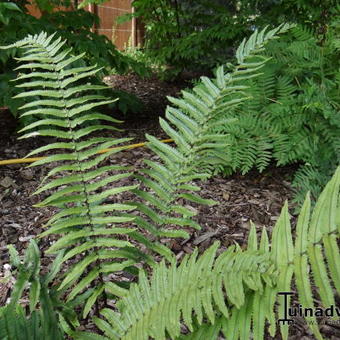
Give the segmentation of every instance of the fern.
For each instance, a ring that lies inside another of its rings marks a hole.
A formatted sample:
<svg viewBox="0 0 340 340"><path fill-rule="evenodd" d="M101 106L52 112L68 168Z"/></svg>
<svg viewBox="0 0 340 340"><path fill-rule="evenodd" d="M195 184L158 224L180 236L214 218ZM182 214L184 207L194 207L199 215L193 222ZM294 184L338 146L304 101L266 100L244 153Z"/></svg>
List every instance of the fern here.
<svg viewBox="0 0 340 340"><path fill-rule="evenodd" d="M216 133L216 126L220 125L222 120L227 125L231 124L231 119L223 119L226 110L232 110L249 98L245 92L246 86L242 85L245 79L250 79L258 76L267 59L259 54L267 42L275 38L277 34L287 31L290 25L282 25L273 30L255 31L248 40L244 40L237 50L236 54L238 65L233 67L232 72L226 72L223 66L219 67L216 72L216 78L212 79L203 76L200 83L194 87L192 92L182 91L183 99L169 98L174 106L169 106L166 111L166 119L160 118L160 124L164 131L174 140L176 147L165 145L152 136L147 135L148 147L160 158L162 162L145 161L148 168L142 170L142 174L135 175L150 192L139 188L132 191L143 201L130 203L136 206L143 215L136 218L135 222L138 226L151 232L156 239L162 237L188 237L186 230L169 228L174 225L199 229L200 227L192 218L195 214L193 209L187 208L192 202L203 204L215 204L210 200L205 200L195 193L201 190L194 181L209 178L218 164L225 163L228 156L225 151L230 141L226 141L225 133ZM267 149L268 145L260 141L261 149ZM188 204L178 204L179 200L185 200ZM264 161L259 159L260 165ZM162 255L167 256L163 251Z"/></svg>
<svg viewBox="0 0 340 340"><path fill-rule="evenodd" d="M126 168L114 165L108 166L99 165L109 154L96 155L99 151L129 140L91 137L91 133L105 129L116 130L116 128L98 122L120 123L111 117L92 110L113 101L90 92L96 90L105 89L104 85L78 85L78 80L92 76L99 70L95 67L72 67L73 63L83 56L71 56L71 50L62 50L64 42L43 33L28 37L6 48L16 47L24 48L25 52L19 61L24 62L17 70L32 70L19 76L17 80L24 81L17 86L28 89L15 97L35 99L21 108L26 111L21 116L31 116L44 117L22 129L25 134L21 138L40 136L56 137L61 140L39 148L27 156L42 152L60 150L55 154L35 162L32 166L44 165L54 162L62 163L50 171L35 194L55 191L36 206L40 207L53 206L62 209L45 225L48 229L39 236L44 237L55 234L59 239L48 249L47 253L56 253L61 250L66 250L61 262L77 259L66 271L58 289L68 293L67 302L73 301L90 285L96 287L87 299L83 312L85 317L100 296L105 293L123 296L126 290L112 282L108 283L105 276L115 271L132 270L134 265L142 261L152 265L154 260L142 252L126 238L134 239L139 243L171 260L172 252L158 241L160 237L188 237L189 233L181 229L173 230L169 225L177 225L184 227L201 228L191 217L196 214L190 209L177 203L180 198L197 203L213 204L212 200L206 200L193 193L201 189L193 181L209 177L216 163L220 163L224 156L224 136L212 132L219 116L227 108L231 108L248 99L243 91L245 87L239 84L242 80L257 76L257 72L266 63L266 58L257 55L267 42L288 29L290 25L282 25L270 31L255 32L248 40L244 40L237 51L238 64L231 73L225 73L223 66L218 69L216 79L202 78L201 84L193 89L195 94L183 92L183 99L170 99L177 107L168 107L166 114L167 121L161 118L160 123L165 132L176 142L176 148L162 143L152 136L147 136L150 147L163 162L146 161L148 168L136 175L137 179L153 192L144 191L134 186L119 186L119 181L131 175ZM123 204L106 204L109 197L131 190L143 201ZM129 214L136 206L147 218ZM125 225L135 222L142 231ZM145 231L152 234L151 240L145 237Z"/></svg>
<svg viewBox="0 0 340 340"><path fill-rule="evenodd" d="M30 155L57 149L57 153L36 162L31 166L45 165L56 162L61 163L50 171L35 194L55 191L36 206L40 207L53 206L61 209L46 225L47 229L40 237L56 234L60 238L48 249L47 253L56 253L62 250L67 250L59 262L64 263L71 259L76 259L64 274L64 278L59 287L59 291L72 288L68 295L68 301L74 300L90 283L95 283L97 287L88 298L84 310L84 316L88 313L93 304L106 288L118 294L122 294L123 289L111 283L107 288L104 279L104 275L130 266L143 259L148 262L148 258L136 249L125 237L135 230L125 226L133 220L133 216L121 216L121 212L130 211L133 207L122 204L108 204L106 200L137 186L120 186L118 181L131 175L127 168L117 165L102 166L101 163L108 155L118 151L98 155L99 151L127 141L127 138L117 139L112 138L90 137L91 133L105 129L117 130L116 127L106 125L99 122L120 123L115 118L94 111L97 107L115 101L90 92L107 88L100 85L80 85L78 81L96 74L99 70L96 66L84 67L72 67L73 63L83 56L71 56L71 50L63 50L64 41L42 34L28 37L7 48L16 47L24 48L25 52L18 60L25 63L18 67L19 72L28 71L17 78L21 82L18 86L26 90L15 97L33 98L20 109L24 110L23 116L43 117L21 130L25 133L21 138L40 136L56 137L62 141L53 142L30 153ZM124 223L123 227L116 227L120 223Z"/></svg>
<svg viewBox="0 0 340 340"><path fill-rule="evenodd" d="M244 105L249 96L245 80L249 86L267 60L261 53L265 44L288 29L286 24L273 30L256 32L241 44L236 53L238 64L227 74L222 66L217 70L215 79L203 78L193 93L183 92L183 99L170 98L175 107L167 107L166 120L160 119L161 126L175 142L176 148L163 144L152 136L148 136L149 146L162 161L145 161L148 167L135 176L146 188L134 186L120 186L118 181L131 175L126 167L100 165L107 155L98 155L98 151L128 140L91 137L92 132L113 128L97 121L119 122L104 114L89 111L112 100L90 93L105 87L90 85L78 85L77 80L97 73L97 67L74 68L71 64L81 56L72 56L70 51L62 50L63 42L45 34L30 36L13 46L27 49L20 61L28 62L18 68L33 71L19 76L20 81L32 80L18 85L29 90L18 97L34 97L33 101L22 108L27 111L22 115L44 117L24 128L24 138L40 135L62 139L36 150L30 155L45 151L63 150L34 164L41 165L57 161L62 163L50 171L36 193L54 192L37 206L56 206L61 210L46 224L47 229L41 236L58 235L58 239L47 252L58 254L54 276L61 265L72 259L73 265L61 275L62 282L57 286L60 295L66 291L68 306L84 301L83 316L87 316L93 305L101 295L108 293L122 298L114 311L106 307L101 313L107 320L96 317L95 322L105 336L83 333L74 333L75 337L87 339L148 339L149 335L157 339L181 337L181 321L192 333L192 337L217 336L221 329L227 338L248 339L252 331L254 339L262 339L266 322L270 324L269 331L272 336L276 333L274 306L277 292L290 290L293 274L303 306L311 306L313 301L309 279L309 263L324 307L334 303L332 284L339 290L339 274L336 264L340 259L337 238L339 234L339 169L321 196L310 221L310 197L306 198L297 227L297 242L293 243L286 204L271 236L271 243L265 229L258 243L254 227L251 232L246 251L235 246L216 257L218 243L199 258L196 252L177 265L170 250L159 242L160 237L188 237L188 232L182 229L172 229L170 225L200 228L192 218L196 214L178 201L213 204L194 193L200 189L194 181L210 177L216 166L230 156L225 154L226 141L224 133L216 132L216 126L230 122ZM156 267L151 282L142 269L139 283L128 290L108 279L107 275L120 270L133 271L133 266L142 261ZM257 148L266 156L257 158L244 152L240 157L263 168L270 159L270 150L274 147L264 135L257 139ZM294 88L284 76L280 78L275 86L270 77L263 80L266 87L276 99L290 96ZM110 204L106 202L110 197L128 191L133 191L141 201L122 204ZM134 240L161 254L170 262L169 268L165 260L156 266L152 257L142 253L130 240ZM39 298L38 261L33 267L31 309L35 310ZM13 293L13 306L19 300L28 279L25 275L18 283ZM230 124L231 128L248 133L246 126ZM136 206L143 215L137 216L128 213ZM287 338L288 328L284 326L280 328L283 338ZM283 110L277 104L272 111L282 115ZM314 334L322 339L316 326L312 326ZM222 118L228 108L231 116ZM138 228L125 227L135 222ZM278 309L281 316L284 308L281 304ZM63 322L69 334L74 332ZM252 122L261 122L250 115ZM264 95L258 87L258 96ZM278 133L274 128L269 134ZM153 236L147 239L146 232ZM288 121L282 120L283 127Z"/></svg>
<svg viewBox="0 0 340 340"><path fill-rule="evenodd" d="M238 119L236 124L220 124L215 131L229 135L226 139L230 145L225 151L227 155L223 171L228 174L237 170L245 173L255 166L261 172L273 161L278 165L285 165L293 163L302 164L302 168L297 172L292 185L296 190L296 201L302 202L307 191L311 190L313 201L320 194L320 190L331 176L334 170L339 163L339 99L336 78L339 71L336 48L332 44L332 35L330 31L323 47L319 45L313 33L298 26L292 29L288 35L281 39L270 42L264 53L273 59L262 68L263 73L259 78L244 81L242 85L249 85L247 92L253 100L245 102L234 110L225 112L225 118ZM309 169L313 169L313 176L308 177Z"/></svg>
<svg viewBox="0 0 340 340"><path fill-rule="evenodd" d="M226 339L263 339L266 320L270 323L269 330L270 335L275 337L277 317L273 311L278 292L291 290L293 274L301 305L310 308L314 307L311 283L313 276L323 307L335 305L333 288L340 293L340 274L339 270L340 254L338 243L340 232L340 168L338 168L332 179L327 185L318 200L312 214L310 197L307 195L297 222L296 239L293 243L287 203L283 208L280 216L273 230L270 242L265 228L258 242L255 227L251 229L247 249L243 250L233 245L220 255L216 256L219 244L215 243L199 257L196 250L179 264L174 262L168 267L162 262L156 266L150 280L141 271L139 283L131 285L128 294L117 303L118 311L106 308L100 312L105 319L94 317L95 324L104 332L107 339L126 339L142 340L151 337L157 340L169 338L174 339L216 339L221 329ZM315 317L310 317L308 323L317 339L322 339ZM288 339L288 325L280 326L283 339ZM181 336L181 324L185 325L192 334ZM278 319L284 315L283 304L278 305ZM83 332L75 333L75 338L82 338Z"/></svg>
<svg viewBox="0 0 340 340"><path fill-rule="evenodd" d="M59 269L62 253L59 254L51 265L47 274L41 274L40 253L38 247L35 241L31 240L26 252L24 260L22 262L18 253L14 247L10 245L9 247L12 270L13 274L16 270L15 281L8 305L0 308L0 339L31 340L39 339L54 340L59 340L63 339L63 332L59 323L59 319L65 317L69 322L75 326L80 326L73 309L68 305L62 302L54 288L49 288L48 285L55 277ZM29 313L18 303L28 290L29 300Z"/></svg>

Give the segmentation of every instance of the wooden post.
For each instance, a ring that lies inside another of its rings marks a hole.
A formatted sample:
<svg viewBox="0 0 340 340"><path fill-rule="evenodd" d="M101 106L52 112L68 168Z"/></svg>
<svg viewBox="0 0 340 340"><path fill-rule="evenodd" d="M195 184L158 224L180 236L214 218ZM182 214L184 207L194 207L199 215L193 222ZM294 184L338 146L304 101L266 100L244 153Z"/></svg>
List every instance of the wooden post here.
<svg viewBox="0 0 340 340"><path fill-rule="evenodd" d="M92 3L88 5L88 11L93 14L97 13L96 12L95 5L96 7L96 5ZM91 26L91 32L95 33L96 32L96 28L94 24L92 28Z"/></svg>
<svg viewBox="0 0 340 340"><path fill-rule="evenodd" d="M134 17L132 18L131 27L131 44L133 48L136 48L137 46L137 27L136 18ZM133 14L135 13L135 9L132 5L131 7L131 13Z"/></svg>
<svg viewBox="0 0 340 340"><path fill-rule="evenodd" d="M145 29L144 23L142 22L141 18L136 18L136 42L137 46L142 47L143 47L144 43Z"/></svg>

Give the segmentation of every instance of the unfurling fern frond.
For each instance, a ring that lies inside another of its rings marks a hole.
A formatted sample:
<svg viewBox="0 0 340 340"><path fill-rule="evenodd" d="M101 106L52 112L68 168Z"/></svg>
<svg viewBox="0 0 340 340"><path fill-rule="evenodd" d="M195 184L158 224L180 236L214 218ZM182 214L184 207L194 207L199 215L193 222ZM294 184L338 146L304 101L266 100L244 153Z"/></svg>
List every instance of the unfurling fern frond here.
<svg viewBox="0 0 340 340"><path fill-rule="evenodd" d="M178 204L179 199L187 201L187 207L192 203L215 204L210 200L205 200L195 193L201 189L193 181L208 178L218 164L225 163L228 156L227 150L229 142L224 133L216 132L216 127L223 123L232 124L230 119L223 120L226 111L231 110L249 98L244 92L247 87L243 85L243 81L257 76L267 59L259 54L266 43L288 29L290 25L282 25L273 30L255 31L248 40L244 40L237 50L236 54L238 65L233 67L231 72L226 73L223 65L216 70L216 78L212 79L203 76L200 83L194 87L192 92L182 91L183 99L169 98L174 106L169 106L166 111L166 119L160 118L160 124L164 131L174 140L176 147L165 145L152 136L147 135L149 148L160 158L162 162L144 161L149 168L142 170L143 175L136 176L151 192L147 192L140 189L133 190L135 194L146 203L133 203L145 216L136 218L137 225L148 230L157 237L187 237L188 233L184 230L170 229L169 225L178 225L184 227L201 228L192 218L195 214L194 210ZM260 147L265 149L270 146L262 142ZM263 159L258 161L260 168L265 160Z"/></svg>
<svg viewBox="0 0 340 340"><path fill-rule="evenodd" d="M118 312L107 308L100 312L105 319L95 318L95 323L104 333L107 339L134 340L146 340L151 337L157 340L174 339L199 339L203 335L212 335L203 339L216 339L221 329L226 339L245 339L263 340L266 321L268 322L270 335L275 337L277 320L282 319L285 314L283 301L278 296L278 292L291 292L293 275L302 308L314 308L311 283L313 278L324 309L334 304L334 289L340 293L340 274L339 270L340 254L338 244L340 233L340 168L338 168L332 179L321 194L311 215L311 199L307 196L298 219L295 244L292 237L287 203L283 208L280 216L274 228L270 242L265 229L258 243L255 227L251 229L246 250L232 246L216 258L218 242L197 258L197 250L178 264L174 262L168 268L164 262L157 265L149 281L142 271L139 283L131 286L127 295L118 302ZM306 317L313 332L317 339L322 339L315 317ZM280 325L283 340L288 338L288 325ZM278 316L274 315L274 304L279 299ZM180 335L184 324L190 333L186 336ZM75 334L76 338L82 339L83 332Z"/></svg>
<svg viewBox="0 0 340 340"><path fill-rule="evenodd" d="M110 116L94 111L97 107L115 101L92 92L107 88L99 85L80 85L78 80L94 75L98 70L96 66L84 67L73 67L73 63L83 56L72 56L71 51L63 49L64 41L42 33L28 37L7 48L19 47L24 49L24 55L18 59L23 63L17 70L28 73L18 75L17 80L24 82L18 85L27 90L16 96L32 100L21 108L24 112L22 116L32 116L40 119L21 130L25 133L21 138L40 136L58 137L58 141L42 147L30 153L31 155L46 151L56 151L56 153L36 162L32 166L58 162L60 163L48 173L43 183L35 194L55 191L36 206L41 207L51 206L62 208L46 225L47 229L41 236L55 234L60 237L46 252L55 253L62 249L66 250L61 262L76 259L67 271L59 289L73 288L67 297L70 302L91 283L96 282L96 287L89 298L84 311L85 316L96 299L107 288L103 278L108 273L123 269L139 261L140 257L145 258L125 237L135 230L129 227L129 222L133 221L134 216L122 216L122 213L134 208L123 204L108 204L106 201L121 193L137 187L120 185L120 180L131 176L127 168L117 165L102 166L101 162L110 154L118 150L98 155L99 151L127 141L127 138L120 139L96 137L91 137L91 133L105 129L118 130L111 124L120 122ZM109 289L117 294L122 294L123 289L110 283ZM122 227L116 226L124 223ZM109 125L100 122L111 123Z"/></svg>

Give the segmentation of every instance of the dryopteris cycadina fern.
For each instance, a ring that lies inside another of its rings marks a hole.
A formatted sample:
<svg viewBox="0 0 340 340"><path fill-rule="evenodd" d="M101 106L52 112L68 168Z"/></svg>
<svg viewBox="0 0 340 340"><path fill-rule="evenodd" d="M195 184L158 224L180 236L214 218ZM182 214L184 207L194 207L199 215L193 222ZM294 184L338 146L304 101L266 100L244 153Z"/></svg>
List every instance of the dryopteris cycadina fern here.
<svg viewBox="0 0 340 340"><path fill-rule="evenodd" d="M182 237L186 238L190 235L184 230L174 230L168 225L176 225L198 229L201 227L191 218L196 214L194 209L190 209L191 202L203 204L214 204L214 201L203 199L194 192L200 191L200 187L194 181L208 178L217 164L224 163L226 143L226 137L224 133L215 133L217 125L232 123L227 119L222 119L226 112L249 98L244 91L247 87L242 84L245 79L250 79L259 75L258 71L263 67L267 59L259 54L263 49L265 44L290 28L290 25L282 25L268 32L266 28L259 32L255 31L248 40L244 40L237 50L236 54L238 65L234 67L231 72L226 73L223 66L217 68L215 80L202 76L200 84L194 87L192 93L182 91L183 99L169 98L175 107L168 106L166 112L166 119L160 118L160 124L164 131L174 140L176 147L164 144L150 135L145 135L149 141L148 147L160 158L161 162L145 160L148 169L142 169L142 174L136 176L152 193L139 189L132 190L143 202L131 202L143 213L144 217L138 216L134 222L140 227L147 230L157 237ZM182 199L187 203L178 203Z"/></svg>
<svg viewBox="0 0 340 340"><path fill-rule="evenodd" d="M295 243L292 236L287 203L283 207L281 214L273 230L270 242L265 227L258 243L255 227L253 225L249 236L247 249L243 250L237 246L232 246L216 257L217 242L199 257L196 251L191 255L186 256L179 265L175 261L168 267L163 261L155 267L150 281L142 270L137 284L131 286L127 295L117 302L118 312L108 308L102 310L101 314L106 320L95 317L94 322L104 332L105 337L80 333L73 334L76 339L147 340L151 337L156 340L175 339L188 340L201 339L217 340L220 332L229 340L263 340L266 321L269 323L269 333L275 338L277 320L285 315L283 301L279 301L278 316L275 315L274 306L280 292L291 292L293 275L299 297L299 303L305 308L314 308L314 304L311 285L312 276L324 309L335 305L334 296L340 293L340 253L338 245L340 234L340 166L320 196L312 213L310 208L311 202L308 194L306 198L297 222ZM322 339L315 317L306 317L309 326L317 339ZM283 339L288 339L288 324L280 326ZM192 334L181 336L184 324Z"/></svg>
<svg viewBox="0 0 340 340"><path fill-rule="evenodd" d="M59 150L55 154L36 162L32 166L43 165L54 162L63 162L49 172L36 194L55 190L52 194L36 206L41 207L51 206L61 208L60 212L54 215L46 225L47 229L41 236L55 234L60 237L46 252L57 253L61 250L67 250L61 260L62 264L73 258L73 263L64 274L64 278L59 286L60 290L72 288L68 295L68 301L72 300L92 283L94 287L84 309L84 316L88 313L96 299L106 290L120 296L124 290L113 283L105 283L104 276L115 271L124 269L143 259L148 261L148 257L137 250L125 237L135 230L125 225L135 218L131 216L121 216L121 211L130 211L133 207L122 204L109 204L105 202L108 198L134 188L137 186L120 186L118 181L131 175L127 168L117 165L101 166L101 162L109 155L118 150L99 155L98 151L129 140L125 138L119 139L88 136L93 132L105 129L116 130L117 128L96 122L120 123L115 118L93 111L97 107L114 101L91 92L107 88L103 86L78 84L78 80L92 76L99 70L96 66L84 67L75 67L71 65L83 55L71 56L71 50L62 50L65 42L42 33L24 39L6 48L16 47L24 49L23 57L18 58L23 64L16 69L29 72L18 76L17 80L25 81L17 86L27 89L16 97L33 98L21 108L26 111L21 115L41 118L21 130L26 133L20 138L26 138L37 135L55 137L61 140L39 148L29 154ZM51 176L55 177L46 184L45 180ZM116 226L120 223L125 223L121 228Z"/></svg>
<svg viewBox="0 0 340 340"><path fill-rule="evenodd" d="M32 166L58 161L65 162L50 171L46 177L60 176L37 189L38 194L52 189L57 191L36 206L54 206L63 208L47 224L48 230L41 235L57 234L60 238L47 251L51 253L67 248L62 262L75 258L82 259L68 270L59 288L64 289L72 288L67 300L72 300L93 282L96 286L84 309L85 316L97 298L106 290L119 296L125 292L118 286L103 279L106 274L129 267L142 259L150 263L151 259L139 251L129 242L109 235L128 235L146 246L170 259L171 253L168 248L157 242L151 242L141 233L131 228L117 228L115 224L135 221L139 227L158 237L188 237L188 233L182 230L173 230L165 226L172 224L200 228L191 218L195 214L192 210L177 203L180 198L199 203L213 203L191 193L201 188L189 182L210 177L211 165L223 158L224 136L212 133L214 126L220 123L219 117L225 109L235 106L248 98L243 92L245 87L237 84L244 79L257 76L257 72L267 60L258 54L267 42L288 29L290 25L283 25L273 30L256 32L237 49L238 65L233 72L225 74L223 67L218 68L216 80L202 77L202 84L194 88L195 94L183 92L184 99L170 99L179 109L168 107L166 115L169 123L161 119L161 125L177 145L175 149L148 135L150 147L162 160L162 164L151 161L145 161L150 168L142 170L146 176L136 176L140 181L152 190L154 194L128 186L103 189L107 185L130 175L125 168L117 166L98 166L107 155L97 156L97 152L128 139L93 138L82 140L91 133L105 128L116 129L103 124L83 125L93 120L118 122L109 116L94 112L87 113L96 107L111 102L101 96L89 94L85 92L105 88L101 86L76 84L79 79L93 75L98 71L95 67L70 67L81 56L69 57L70 51L61 50L64 43L59 39L52 42L53 36L47 37L44 33L29 37L11 46L25 48L26 52L19 60L27 63L17 69L34 69L29 73L19 76L18 80L31 79L18 86L31 89L17 97L40 97L21 108L27 110L22 116L41 115L45 117L25 127L22 132L30 131L21 138L39 135L57 137L66 142L56 142L40 148L30 154L58 149L67 150L36 162ZM105 198L132 189L146 204L138 202L123 204L105 204ZM136 207L152 221L122 213ZM108 178L100 178L108 172L116 172Z"/></svg>

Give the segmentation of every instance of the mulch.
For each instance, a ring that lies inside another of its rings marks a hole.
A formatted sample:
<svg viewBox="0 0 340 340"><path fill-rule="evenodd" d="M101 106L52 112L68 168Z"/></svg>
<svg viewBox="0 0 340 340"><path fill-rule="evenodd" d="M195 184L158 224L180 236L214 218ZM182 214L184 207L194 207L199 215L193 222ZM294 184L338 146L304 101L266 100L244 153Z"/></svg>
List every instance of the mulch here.
<svg viewBox="0 0 340 340"><path fill-rule="evenodd" d="M227 177L218 174L205 182L197 183L202 187L201 196L214 199L218 204L210 207L202 206L194 207L198 210L197 220L202 227L201 231L194 231L189 240L165 240L175 253L179 259L191 252L198 246L201 252L208 247L216 240L220 241L223 248L236 243L245 247L252 220L255 225L259 234L264 226L270 233L277 220L284 202L292 199L291 179L294 167L270 167L261 174L253 170L245 175L237 174ZM31 207L42 199L43 195L32 195L50 166L27 168L24 164L0 166L0 275L8 261L7 244L14 244L21 255L27 246L30 239L42 232L43 226L53 214L53 208L37 208ZM158 117L168 103L165 96L178 94L187 84L169 84L153 79L149 81L139 79L135 76L129 76L125 78L118 77L112 84L117 88L124 89L132 92L143 100L148 110L138 117L129 116L124 126L125 132L114 135L134 138L134 142L144 141L146 132L160 138L166 137L159 128ZM17 140L16 127L15 121L9 113L5 111L0 113L0 159L21 158L38 146L50 142L47 138L24 140ZM132 166L134 170L143 167L143 159L155 159L150 150L144 147L122 152L110 157L106 162ZM303 322L292 326L290 339L314 339ZM340 339L340 328L325 325L324 333L330 340ZM41 239L40 246L44 251L50 244L51 240ZM0 290L0 304L5 302L7 294ZM290 206L292 225L295 225L294 207ZM49 263L51 259L45 258L42 263ZM280 339L279 336L272 338L268 336L267 339ZM149 112L150 116L145 115Z"/></svg>
<svg viewBox="0 0 340 340"><path fill-rule="evenodd" d="M142 108L138 113L131 116L132 120L139 121L141 118L150 121L150 117L156 117L164 114L166 106L169 103L166 96L179 97L181 90L182 90L188 87L192 87L189 81L180 80L174 81L160 81L155 75L147 79L142 79L137 75L132 73L127 75L113 75L104 77L104 82L115 90L124 91L137 97L142 104Z"/></svg>

